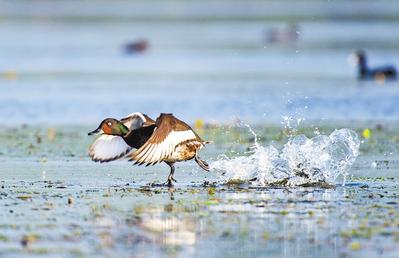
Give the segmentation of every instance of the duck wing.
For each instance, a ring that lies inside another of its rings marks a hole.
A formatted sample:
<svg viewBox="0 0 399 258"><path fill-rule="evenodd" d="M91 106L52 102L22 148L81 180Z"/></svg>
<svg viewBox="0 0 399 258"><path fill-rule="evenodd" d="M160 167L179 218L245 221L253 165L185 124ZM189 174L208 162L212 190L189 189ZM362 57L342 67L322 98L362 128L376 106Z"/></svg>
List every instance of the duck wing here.
<svg viewBox="0 0 399 258"><path fill-rule="evenodd" d="M147 126L155 124L155 121L149 117L145 114L138 112L134 112L136 113L132 113L125 117L119 120L125 125L125 126L129 128L130 131L140 128L144 126Z"/></svg>
<svg viewBox="0 0 399 258"><path fill-rule="evenodd" d="M107 162L115 160L124 157L132 148L124 141L123 137L112 135L107 135L103 134L98 137L90 147L89 150L89 155L93 161L98 162Z"/></svg>
<svg viewBox="0 0 399 258"><path fill-rule="evenodd" d="M143 130L144 132L140 130L132 134L132 131L150 126L155 127L155 121L146 115L138 112L135 112L125 117L120 120L125 126L129 128L129 133L124 137L113 135L109 135L103 134L98 137L89 148L89 155L93 161L98 162L107 162L115 160L123 157L129 153L133 147L138 148L144 144L152 134L153 129L147 130ZM131 135L128 137L126 136Z"/></svg>
<svg viewBox="0 0 399 258"><path fill-rule="evenodd" d="M149 139L153 133L157 125L153 124L152 125L144 126L133 130L128 133L124 138L125 142L130 146L134 148L138 149L146 143Z"/></svg>
<svg viewBox="0 0 399 258"><path fill-rule="evenodd" d="M156 121L154 130L150 138L137 150L130 155L130 161L136 161L135 164L143 164L152 165L169 157L174 151L176 146L183 142L195 140L202 141L192 129L184 122L176 118L171 114L161 114Z"/></svg>

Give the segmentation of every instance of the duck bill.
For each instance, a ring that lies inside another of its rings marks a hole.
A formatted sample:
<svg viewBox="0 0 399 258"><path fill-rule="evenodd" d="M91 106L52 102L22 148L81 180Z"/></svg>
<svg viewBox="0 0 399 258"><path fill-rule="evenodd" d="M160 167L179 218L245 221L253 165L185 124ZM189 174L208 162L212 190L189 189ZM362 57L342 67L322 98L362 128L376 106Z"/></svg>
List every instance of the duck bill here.
<svg viewBox="0 0 399 258"><path fill-rule="evenodd" d="M88 133L89 137L91 135L96 135L104 133L102 129L100 127L96 129L95 130Z"/></svg>

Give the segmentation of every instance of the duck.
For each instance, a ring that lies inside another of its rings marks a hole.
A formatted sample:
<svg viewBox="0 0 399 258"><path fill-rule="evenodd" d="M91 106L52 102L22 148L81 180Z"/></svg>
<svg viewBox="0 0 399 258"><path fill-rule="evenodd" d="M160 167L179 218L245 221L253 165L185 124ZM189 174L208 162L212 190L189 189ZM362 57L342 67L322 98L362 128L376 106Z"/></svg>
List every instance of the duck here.
<svg viewBox="0 0 399 258"><path fill-rule="evenodd" d="M144 52L148 50L149 46L149 42L145 39L140 39L138 40L126 43L124 46L124 50L126 54L144 53Z"/></svg>
<svg viewBox="0 0 399 258"><path fill-rule="evenodd" d="M177 182L174 177L175 167L175 163L194 159L199 166L206 171L210 170L208 163L199 157L199 152L204 146L210 142L202 140L198 134L187 124L170 113L161 113L155 121L148 116L139 112L135 112L121 119L109 118L104 119L96 129L88 133L88 135L100 135L89 148L89 155L94 162L108 162L126 157L136 165L144 165L148 166L163 162L167 164L170 168L169 174L167 180L163 185L173 186L173 182Z"/></svg>
<svg viewBox="0 0 399 258"><path fill-rule="evenodd" d="M387 80L396 80L397 78L397 72L396 68L392 65L388 65L371 68L368 67L367 62L367 56L364 50L357 50L353 55L358 66L358 79L361 80L372 80L381 81L383 82Z"/></svg>
<svg viewBox="0 0 399 258"><path fill-rule="evenodd" d="M295 42L299 39L300 30L300 26L299 25L295 23L296 24L290 24L285 28L277 29L279 28L271 28L265 32L265 36L266 42L272 44L281 43L285 44Z"/></svg>

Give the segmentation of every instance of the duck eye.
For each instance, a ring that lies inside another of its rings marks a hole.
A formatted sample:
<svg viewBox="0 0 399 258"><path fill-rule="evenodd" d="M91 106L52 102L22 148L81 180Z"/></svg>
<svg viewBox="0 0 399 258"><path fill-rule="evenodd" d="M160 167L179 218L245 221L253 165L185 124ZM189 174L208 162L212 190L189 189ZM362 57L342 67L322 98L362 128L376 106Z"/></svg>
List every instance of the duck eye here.
<svg viewBox="0 0 399 258"><path fill-rule="evenodd" d="M109 122L107 124L110 128L112 124L113 123Z"/></svg>

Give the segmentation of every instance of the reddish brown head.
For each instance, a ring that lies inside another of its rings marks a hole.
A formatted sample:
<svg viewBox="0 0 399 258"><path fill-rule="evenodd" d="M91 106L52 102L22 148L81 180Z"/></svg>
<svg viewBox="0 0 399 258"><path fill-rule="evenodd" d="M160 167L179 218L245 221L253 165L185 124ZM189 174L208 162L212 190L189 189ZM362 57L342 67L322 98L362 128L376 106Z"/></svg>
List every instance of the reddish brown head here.
<svg viewBox="0 0 399 258"><path fill-rule="evenodd" d="M126 135L129 131L129 130L126 126L116 119L111 118L107 118L102 121L98 128L93 131L88 133L88 135L100 134L115 135L122 136Z"/></svg>

